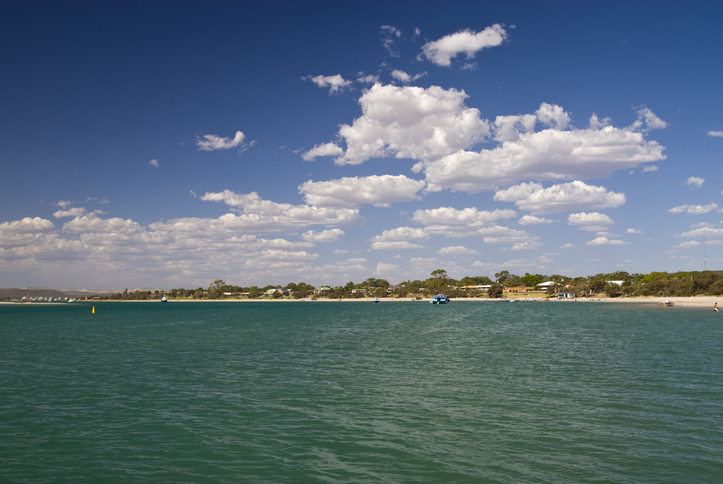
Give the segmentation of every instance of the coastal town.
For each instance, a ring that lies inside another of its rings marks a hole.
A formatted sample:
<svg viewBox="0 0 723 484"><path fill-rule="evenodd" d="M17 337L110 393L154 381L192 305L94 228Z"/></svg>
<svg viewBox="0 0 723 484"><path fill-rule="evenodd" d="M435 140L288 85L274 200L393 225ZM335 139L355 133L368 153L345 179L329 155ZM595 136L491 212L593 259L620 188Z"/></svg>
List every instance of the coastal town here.
<svg viewBox="0 0 723 484"><path fill-rule="evenodd" d="M321 285L317 287L304 282L244 287L227 283L218 278L208 286L193 289L175 288L170 290L150 289L126 289L114 292L70 292L42 289L0 289L0 300L24 302L72 302L78 300L140 301L169 300L360 300L369 298L395 300L421 300L443 293L453 299L513 299L534 300L619 299L660 297L669 298L690 298L723 295L723 271L681 272L674 273L654 272L647 274L632 274L622 271L586 277L569 277L558 275L527 274L519 276L504 270L494 274L494 280L487 276L466 276L460 279L451 278L444 269L436 269L427 280L413 280L392 284L386 279L369 278L359 284L352 281L343 286Z"/></svg>

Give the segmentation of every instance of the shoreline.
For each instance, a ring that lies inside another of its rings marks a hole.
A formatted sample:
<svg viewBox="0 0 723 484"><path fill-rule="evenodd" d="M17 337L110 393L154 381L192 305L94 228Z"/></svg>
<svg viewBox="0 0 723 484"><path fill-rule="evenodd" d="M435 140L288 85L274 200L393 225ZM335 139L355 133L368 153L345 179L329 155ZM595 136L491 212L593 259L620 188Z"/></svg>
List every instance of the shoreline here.
<svg viewBox="0 0 723 484"><path fill-rule="evenodd" d="M596 297L558 300L553 298L546 302L540 298L502 298L497 299L481 298L451 298L451 302L474 302L483 303L506 302L539 302L562 303L625 303L655 305L662 306L663 302L668 301L673 302L673 307L682 307L713 308L713 304L720 301L723 306L723 296L665 297L656 297L643 296L639 297L597 298ZM215 303L219 302L244 303L276 302L285 303L294 302L317 303L345 303L349 302L368 303L375 303L371 298L345 299L331 299L321 298L314 300L305 298L301 299L185 299L169 300L168 303L183 303L192 302ZM0 305L16 304L23 305L62 305L80 303L128 302L133 303L160 303L160 300L92 300L90 301L76 301L72 303L62 302L40 302L24 303L17 301L0 301ZM405 297L405 298L380 298L378 303L397 303L406 302L429 303L432 298L424 298L420 300Z"/></svg>

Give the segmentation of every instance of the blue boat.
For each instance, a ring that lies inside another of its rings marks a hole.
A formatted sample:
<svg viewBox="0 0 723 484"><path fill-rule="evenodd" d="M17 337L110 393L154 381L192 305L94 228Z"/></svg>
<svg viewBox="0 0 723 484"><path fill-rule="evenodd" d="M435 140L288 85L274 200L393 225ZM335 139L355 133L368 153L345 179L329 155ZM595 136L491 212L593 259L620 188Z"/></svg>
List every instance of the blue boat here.
<svg viewBox="0 0 723 484"><path fill-rule="evenodd" d="M435 295L430 302L433 304L445 304L450 302L448 296L439 294L440 295Z"/></svg>

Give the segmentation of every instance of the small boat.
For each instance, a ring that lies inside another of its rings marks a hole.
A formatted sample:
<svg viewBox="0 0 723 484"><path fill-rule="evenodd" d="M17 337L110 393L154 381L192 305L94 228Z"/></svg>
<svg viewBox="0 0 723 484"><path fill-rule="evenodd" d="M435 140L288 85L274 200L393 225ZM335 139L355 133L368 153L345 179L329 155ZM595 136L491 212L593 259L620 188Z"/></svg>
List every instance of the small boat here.
<svg viewBox="0 0 723 484"><path fill-rule="evenodd" d="M164 295L161 299L161 302L166 302L168 301L166 297Z"/></svg>
<svg viewBox="0 0 723 484"><path fill-rule="evenodd" d="M666 299L666 300L662 302L663 306L666 307L672 307L674 306L674 302Z"/></svg>
<svg viewBox="0 0 723 484"><path fill-rule="evenodd" d="M373 300L374 303L378 303L380 302L378 298L376 297L374 297Z"/></svg>
<svg viewBox="0 0 723 484"><path fill-rule="evenodd" d="M447 295L438 294L440 295L435 295L430 302L433 304L444 304L449 303L449 299Z"/></svg>

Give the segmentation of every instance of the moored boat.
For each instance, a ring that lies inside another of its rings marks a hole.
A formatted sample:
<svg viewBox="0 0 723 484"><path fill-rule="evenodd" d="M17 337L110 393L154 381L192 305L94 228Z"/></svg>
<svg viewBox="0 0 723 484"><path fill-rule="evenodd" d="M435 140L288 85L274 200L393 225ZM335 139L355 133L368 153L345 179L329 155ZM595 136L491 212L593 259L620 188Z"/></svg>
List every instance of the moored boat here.
<svg viewBox="0 0 723 484"><path fill-rule="evenodd" d="M449 297L445 295L439 294L434 296L430 302L433 304L444 304L449 303Z"/></svg>

